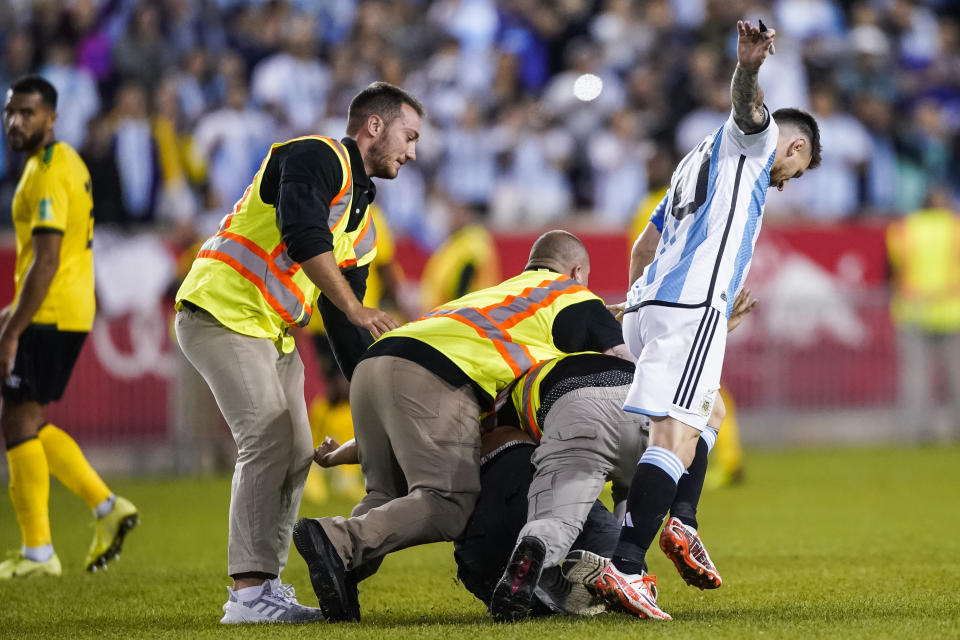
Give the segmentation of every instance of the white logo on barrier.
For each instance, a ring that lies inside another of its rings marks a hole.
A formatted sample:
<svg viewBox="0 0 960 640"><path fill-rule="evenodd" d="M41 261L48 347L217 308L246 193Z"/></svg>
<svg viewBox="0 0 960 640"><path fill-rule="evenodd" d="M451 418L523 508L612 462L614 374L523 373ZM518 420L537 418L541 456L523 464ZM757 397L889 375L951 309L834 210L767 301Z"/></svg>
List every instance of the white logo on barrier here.
<svg viewBox="0 0 960 640"><path fill-rule="evenodd" d="M162 301L158 300L155 306L138 309L121 320L98 316L94 324L91 334L97 358L111 374L120 379L135 379L151 373L168 379L173 377L176 364L176 355L169 350L164 351L164 345L169 342L169 327L167 315L160 307ZM129 333L131 351L124 351L118 348L111 333L111 326L118 322L122 322Z"/></svg>

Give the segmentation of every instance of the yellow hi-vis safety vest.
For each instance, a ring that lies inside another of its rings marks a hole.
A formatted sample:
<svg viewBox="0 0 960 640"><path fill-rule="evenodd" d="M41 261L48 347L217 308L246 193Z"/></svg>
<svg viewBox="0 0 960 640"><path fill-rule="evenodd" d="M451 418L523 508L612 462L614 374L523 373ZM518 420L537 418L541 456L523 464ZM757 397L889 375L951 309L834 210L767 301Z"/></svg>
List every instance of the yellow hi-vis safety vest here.
<svg viewBox="0 0 960 640"><path fill-rule="evenodd" d="M562 358L567 356L562 356L541 363L530 370L518 380L512 391L512 400L520 421L520 427L538 442L541 440L543 427L537 419L537 412L541 405L540 384Z"/></svg>
<svg viewBox="0 0 960 640"><path fill-rule="evenodd" d="M919 211L902 220L892 223L887 229L887 245L895 282L895 287L891 305L891 312L896 324L914 326L931 333L949 333L960 331L960 217L945 208Z"/></svg>
<svg viewBox="0 0 960 640"><path fill-rule="evenodd" d="M307 325L319 295L319 289L288 255L278 224L275 206L265 203L260 196L260 188L266 166L276 150L293 142L310 139L323 141L335 151L340 161L343 179L340 190L330 202L327 222L333 236L333 253L340 269L346 269L366 265L376 256L376 230L368 207L356 229L346 231L354 195L353 178L348 150L339 141L319 136L308 136L273 145L244 194L221 223L218 232L203 244L176 296L178 310L182 300L188 300L210 313L224 326L244 335L281 341L281 350L287 354L295 348L293 338L288 333L289 327Z"/></svg>
<svg viewBox="0 0 960 640"><path fill-rule="evenodd" d="M545 269L533 271L526 271L496 286L474 292L438 307L422 318L387 333L385 337L409 337L422 342L438 350L455 364L472 380L492 397L538 363L563 354L554 344L552 331L555 318L565 308L584 301L601 299L570 277Z"/></svg>

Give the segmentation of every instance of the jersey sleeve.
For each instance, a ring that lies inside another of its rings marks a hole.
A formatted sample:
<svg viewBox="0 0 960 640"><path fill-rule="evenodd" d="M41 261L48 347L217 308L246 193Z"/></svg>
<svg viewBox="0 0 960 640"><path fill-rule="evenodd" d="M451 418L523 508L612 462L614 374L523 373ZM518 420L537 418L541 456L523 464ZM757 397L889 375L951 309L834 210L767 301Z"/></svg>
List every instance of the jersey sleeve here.
<svg viewBox="0 0 960 640"><path fill-rule="evenodd" d="M654 210L650 217L649 222L653 224L661 234L663 232L663 228L666 208L669 197L666 193Z"/></svg>
<svg viewBox="0 0 960 640"><path fill-rule="evenodd" d="M66 231L69 203L68 191L65 176L61 173L53 169L40 172L36 179L34 195L36 199L31 212L31 232L44 231L62 232Z"/></svg>
<svg viewBox="0 0 960 640"><path fill-rule="evenodd" d="M767 157L776 147L776 143L779 133L778 127L765 104L764 106L766 121L765 126L761 131L750 134L744 133L737 124L732 110L724 126L724 138L729 143L736 154L742 154L749 157Z"/></svg>
<svg viewBox="0 0 960 640"><path fill-rule="evenodd" d="M600 299L593 299L574 304L561 310L554 321L552 332L555 346L565 353L588 351L602 352L623 343L622 328Z"/></svg>

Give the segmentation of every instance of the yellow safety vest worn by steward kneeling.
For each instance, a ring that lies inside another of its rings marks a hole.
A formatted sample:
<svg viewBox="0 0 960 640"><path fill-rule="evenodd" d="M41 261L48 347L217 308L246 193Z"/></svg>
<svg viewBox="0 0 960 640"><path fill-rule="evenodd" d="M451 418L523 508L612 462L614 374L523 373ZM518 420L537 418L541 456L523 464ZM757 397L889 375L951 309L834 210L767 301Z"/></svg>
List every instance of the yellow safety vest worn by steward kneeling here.
<svg viewBox="0 0 960 640"><path fill-rule="evenodd" d="M558 356L562 353L553 342L553 325L558 313L571 305L600 298L570 277L545 269L524 272L493 287L474 292L438 307L422 318L385 334L384 338L408 337L427 344L442 353L492 398L513 381L538 363Z"/></svg>

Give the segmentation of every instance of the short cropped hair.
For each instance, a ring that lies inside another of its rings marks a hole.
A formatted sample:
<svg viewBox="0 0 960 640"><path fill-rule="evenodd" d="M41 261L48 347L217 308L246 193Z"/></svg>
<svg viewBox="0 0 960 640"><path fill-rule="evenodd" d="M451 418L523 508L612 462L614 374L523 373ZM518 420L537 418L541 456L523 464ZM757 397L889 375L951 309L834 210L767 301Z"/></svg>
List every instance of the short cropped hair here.
<svg viewBox="0 0 960 640"><path fill-rule="evenodd" d="M772 115L778 126L793 125L802 135L808 139L811 145L811 161L808 168L815 169L821 164L821 147L819 127L815 119L811 114L796 108L782 108L775 111Z"/></svg>
<svg viewBox="0 0 960 640"><path fill-rule="evenodd" d="M349 107L348 116L347 135L355 135L371 115L379 115L387 125L398 117L404 104L409 105L419 116L423 117L425 112L421 103L409 93L398 87L386 82L380 81L371 84L354 97Z"/></svg>
<svg viewBox="0 0 960 640"><path fill-rule="evenodd" d="M39 93L44 104L52 110L56 111L58 96L57 91L51 83L39 75L27 75L19 78L10 85L10 91L13 93L26 94Z"/></svg>
<svg viewBox="0 0 960 640"><path fill-rule="evenodd" d="M527 265L536 266L560 267L560 271L565 271L580 264L584 264L589 261L589 255L581 240L576 236L564 230L551 230L541 235L533 244Z"/></svg>

